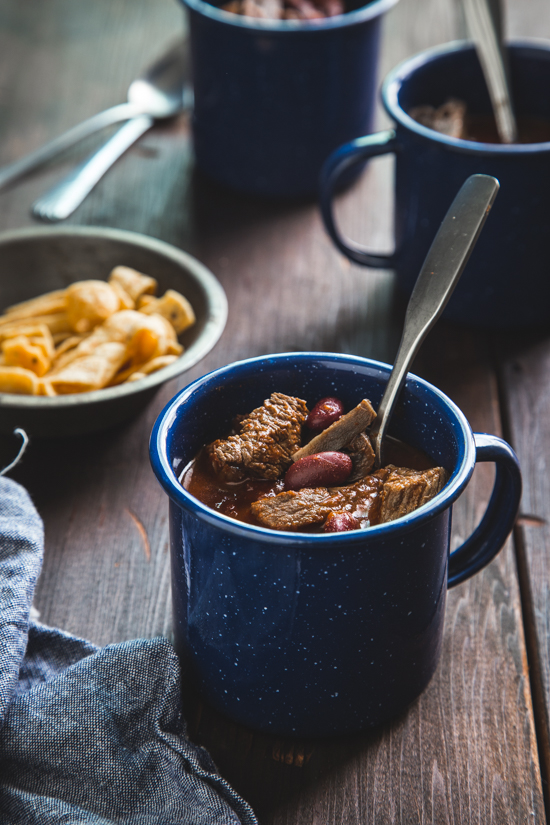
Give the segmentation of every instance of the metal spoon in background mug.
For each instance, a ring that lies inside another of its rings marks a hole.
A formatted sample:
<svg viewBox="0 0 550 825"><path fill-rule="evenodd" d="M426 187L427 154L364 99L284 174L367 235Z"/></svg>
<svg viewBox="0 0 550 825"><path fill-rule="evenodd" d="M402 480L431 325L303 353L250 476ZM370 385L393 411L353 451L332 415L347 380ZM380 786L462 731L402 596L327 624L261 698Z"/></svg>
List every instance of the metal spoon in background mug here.
<svg viewBox="0 0 550 825"><path fill-rule="evenodd" d="M517 126L512 104L503 40L500 0L462 0L463 7L467 25L476 48L489 93L500 140L504 143L517 143Z"/></svg>
<svg viewBox="0 0 550 825"><path fill-rule="evenodd" d="M377 417L370 431L376 457L376 467L382 466L383 439L397 398L405 380L409 367L425 337L442 313L465 267L472 250L478 238L500 187L498 180L490 176L478 174L467 178L452 203L429 250L408 303L402 336L397 356L377 412Z"/></svg>
<svg viewBox="0 0 550 825"><path fill-rule="evenodd" d="M140 116L148 115L152 118L162 118L171 116L183 107L192 105L192 91L190 85L182 82L187 73L186 52L183 41L179 41L130 85L127 96L128 102L116 105L87 119L28 155L0 169L0 189L41 165L49 161L81 140L112 124ZM178 82L181 91L176 92Z"/></svg>

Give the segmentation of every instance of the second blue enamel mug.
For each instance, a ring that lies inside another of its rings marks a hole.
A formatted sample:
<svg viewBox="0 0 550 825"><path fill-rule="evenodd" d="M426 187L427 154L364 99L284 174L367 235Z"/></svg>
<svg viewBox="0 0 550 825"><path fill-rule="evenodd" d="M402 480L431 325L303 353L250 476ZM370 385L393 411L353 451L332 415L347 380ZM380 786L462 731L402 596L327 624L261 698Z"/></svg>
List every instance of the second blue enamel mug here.
<svg viewBox="0 0 550 825"><path fill-rule="evenodd" d="M337 149L325 163L321 181L321 204L326 227L338 248L352 260L369 267L395 268L398 286L406 296L411 293L426 254L457 191L471 174L483 173L500 180L499 195L464 272L443 314L452 320L481 327L505 328L547 323L550 319L550 279L548 275L548 243L550 220L550 137L545 142L506 144L485 143L447 136L416 122L410 115L411 108L427 104L438 107L449 98L463 99L472 115L487 115L492 109L478 58L472 43L458 42L435 48L411 57L391 71L382 87L382 101L396 128L372 135L362 135ZM343 177L370 158L387 153L395 154L394 252L389 255L375 253L344 237L333 216L332 197ZM550 43L519 41L508 46L513 98L518 119L535 119L550 136Z"/></svg>

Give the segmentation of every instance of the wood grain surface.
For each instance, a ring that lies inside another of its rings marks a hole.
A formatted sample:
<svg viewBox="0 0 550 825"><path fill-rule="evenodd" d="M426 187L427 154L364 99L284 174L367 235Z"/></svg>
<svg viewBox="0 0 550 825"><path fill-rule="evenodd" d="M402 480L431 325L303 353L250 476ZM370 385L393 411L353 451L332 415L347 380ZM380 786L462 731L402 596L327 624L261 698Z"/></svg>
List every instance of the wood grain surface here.
<svg viewBox="0 0 550 825"><path fill-rule="evenodd" d="M549 435L548 423L550 351L548 330L537 330L530 334L496 342L502 355L502 386L508 435L516 450L522 466L524 489L521 513L515 531L525 624L531 670L531 678L540 745L543 779L546 791L550 781L550 645L549 641L550 611L550 532L549 528L550 496L547 444Z"/></svg>
<svg viewBox="0 0 550 825"><path fill-rule="evenodd" d="M189 120L186 115L156 127L118 162L68 223L122 227L153 235L188 250L212 269L228 293L229 322L220 343L196 368L163 388L147 409L128 425L85 439L33 443L14 476L28 487L46 524L46 551L35 602L43 621L103 644L140 636L171 635L170 582L166 499L149 468L147 440L153 422L167 400L194 377L235 359L270 352L313 349L350 352L391 362L397 348L404 309L394 295L393 273L354 267L330 245L315 202L276 203L233 194L208 181L194 169ZM399 719L366 734L320 742L281 741L251 733L198 704L189 720L191 734L210 749L222 774L252 803L262 825L301 823L426 823L462 825L546 822L536 734L544 747L544 724L534 718L522 612L536 624L542 690L548 696L550 661L548 646L548 527L537 521L521 527L532 602L522 601L512 543L479 575L449 592L443 653L439 669L425 693ZM130 80L184 28L182 11L173 0L47 0L0 0L0 163L8 163L88 115L124 99ZM503 343L441 322L425 342L414 370L439 386L461 406L475 430L502 431L498 365L504 360L500 387L510 413L505 420L524 464L527 494L523 510L546 520L548 479L542 445L546 443L547 347L544 338L506 361ZM459 4L450 0L402 0L385 19L380 76L400 60L424 48L465 35ZM391 247L391 159L380 159L369 168L355 187L339 198L338 213L348 234L378 249ZM34 224L28 213L31 202L99 142L99 136L67 153L61 159L0 194L0 230ZM467 537L482 514L492 483L491 468L483 465L454 509L453 545ZM509 33L550 37L550 15L545 0L512 0L507 4ZM0 456L7 456L14 445L2 439ZM384 113L378 112L379 127L388 126Z"/></svg>

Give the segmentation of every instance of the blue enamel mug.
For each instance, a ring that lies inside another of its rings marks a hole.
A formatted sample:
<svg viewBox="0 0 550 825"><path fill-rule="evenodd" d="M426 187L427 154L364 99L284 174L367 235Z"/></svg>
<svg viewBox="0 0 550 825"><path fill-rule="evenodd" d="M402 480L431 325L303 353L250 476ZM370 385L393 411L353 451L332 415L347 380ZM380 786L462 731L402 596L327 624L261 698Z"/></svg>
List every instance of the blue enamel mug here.
<svg viewBox="0 0 550 825"><path fill-rule="evenodd" d="M409 375L391 422L391 434L422 450L451 473L447 485L435 498L408 516L369 529L328 534L281 532L236 521L208 507L183 489L178 478L203 445L228 434L235 415L249 412L275 391L298 396L311 406L327 394L338 396L348 410L366 396L377 407L390 371L389 365L354 356L320 353L292 353L267 356L233 363L194 381L170 401L155 422L149 446L153 470L169 498L174 636L187 678L191 673L202 697L233 720L259 730L285 736L318 736L356 731L378 724L401 711L423 691L435 671L441 649L447 588L464 581L488 563L499 551L514 524L521 493L521 477L517 459L509 444L490 434L473 434L464 415L444 393L420 378ZM496 475L492 496L480 525L461 547L449 555L452 505L465 488L477 461L495 461Z"/></svg>
<svg viewBox="0 0 550 825"><path fill-rule="evenodd" d="M319 172L326 157L341 143L371 130L376 93L381 19L398 0L372 0L346 13L325 19L305 21L260 19L230 13L204 0L181 0L188 11L192 70L194 90L193 135L197 166L211 178L236 190L261 195L291 197L316 195Z"/></svg>
<svg viewBox="0 0 550 825"><path fill-rule="evenodd" d="M478 142L449 137L419 124L407 114L413 107L427 103L437 107L451 97L464 100L471 114L490 114L491 106L477 55L472 44L457 42L423 52L403 62L388 75L382 87L382 101L396 129L358 138L340 147L328 158L321 175L321 206L326 228L339 249L355 262L371 267L394 268L400 291L409 296L432 241L457 191L470 175L480 173L496 177L501 183L500 193L477 244L444 314L446 318L480 327L504 328L549 322L550 282L548 275L548 228L550 224L550 142L504 145ZM374 156L395 153L394 253L387 255L375 253L345 238L336 224L332 204L333 193L350 169ZM513 100L518 117L550 118L550 42L513 42L508 49Z"/></svg>

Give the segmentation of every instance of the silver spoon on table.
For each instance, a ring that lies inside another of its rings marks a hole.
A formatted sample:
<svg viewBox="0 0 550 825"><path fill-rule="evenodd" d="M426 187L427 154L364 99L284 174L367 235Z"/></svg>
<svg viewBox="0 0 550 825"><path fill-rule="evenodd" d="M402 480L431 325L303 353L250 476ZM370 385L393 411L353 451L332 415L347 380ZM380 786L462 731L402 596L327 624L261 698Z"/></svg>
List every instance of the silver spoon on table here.
<svg viewBox="0 0 550 825"><path fill-rule="evenodd" d="M514 114L509 86L505 51L503 47L502 20L500 0L462 0L466 22L477 51L487 85L499 136L503 143L513 143L517 141L517 126Z"/></svg>
<svg viewBox="0 0 550 825"><path fill-rule="evenodd" d="M28 155L0 169L0 189L41 165L49 161L81 140L110 125L142 115L148 115L154 118L163 118L175 113L181 105L180 96L173 91L185 76L186 67L184 43L180 42L171 48L139 77L131 83L127 95L127 102L116 105L87 119ZM186 83L183 88L184 105L192 105L192 90Z"/></svg>
<svg viewBox="0 0 550 825"><path fill-rule="evenodd" d="M407 307L403 331L398 353L377 412L377 416L370 431L370 437L375 451L377 468L382 465L383 440L397 398L405 380L408 369L422 342L442 313L464 269L500 187L498 180L489 176L477 174L469 177L459 191L447 213L431 246L416 282Z"/></svg>
<svg viewBox="0 0 550 825"><path fill-rule="evenodd" d="M155 63L144 76L134 81L129 88L127 106L133 108L129 121L120 129L98 150L33 203L32 211L35 216L47 221L57 221L65 219L76 209L106 172L123 153L160 118L167 118L193 105L193 93L190 84L185 82L187 71L187 60L183 42L179 42Z"/></svg>

